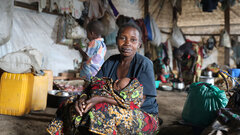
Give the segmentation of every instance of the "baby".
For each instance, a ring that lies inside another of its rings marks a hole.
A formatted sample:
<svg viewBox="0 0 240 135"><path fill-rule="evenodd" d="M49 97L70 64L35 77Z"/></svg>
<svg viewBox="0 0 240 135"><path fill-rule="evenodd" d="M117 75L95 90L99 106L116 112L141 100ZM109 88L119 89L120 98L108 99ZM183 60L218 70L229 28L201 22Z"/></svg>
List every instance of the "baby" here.
<svg viewBox="0 0 240 135"><path fill-rule="evenodd" d="M113 89L116 91L121 91L122 90L130 83L131 79L126 77L125 78L118 80L116 80L113 84Z"/></svg>
<svg viewBox="0 0 240 135"><path fill-rule="evenodd" d="M106 77L101 78L93 77L88 88L86 88L84 92L87 97L84 99L90 98L94 96L104 96L113 98L120 104L124 107L126 108L130 108L129 107L130 102L132 102L140 108L143 98L143 88L139 81L135 78L128 78L126 77L119 80L114 81L110 78L106 78Z"/></svg>

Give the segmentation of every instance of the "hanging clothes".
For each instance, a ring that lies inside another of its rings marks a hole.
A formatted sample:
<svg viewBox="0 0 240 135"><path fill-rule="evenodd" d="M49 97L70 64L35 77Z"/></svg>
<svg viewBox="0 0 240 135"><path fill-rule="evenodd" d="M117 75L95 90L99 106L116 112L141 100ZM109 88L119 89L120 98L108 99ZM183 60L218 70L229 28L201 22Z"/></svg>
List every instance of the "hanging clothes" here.
<svg viewBox="0 0 240 135"><path fill-rule="evenodd" d="M219 0L201 0L202 8L203 12L213 12L214 9L216 9L218 4Z"/></svg>
<svg viewBox="0 0 240 135"><path fill-rule="evenodd" d="M142 40L144 44L147 42L148 34L147 29L144 22L144 19L139 19L135 20L136 23L140 28L142 32Z"/></svg>
<svg viewBox="0 0 240 135"><path fill-rule="evenodd" d="M97 19L103 17L106 10L106 5L103 4L107 4L102 1L103 0L89 0L89 6L88 17L90 20L95 19Z"/></svg>

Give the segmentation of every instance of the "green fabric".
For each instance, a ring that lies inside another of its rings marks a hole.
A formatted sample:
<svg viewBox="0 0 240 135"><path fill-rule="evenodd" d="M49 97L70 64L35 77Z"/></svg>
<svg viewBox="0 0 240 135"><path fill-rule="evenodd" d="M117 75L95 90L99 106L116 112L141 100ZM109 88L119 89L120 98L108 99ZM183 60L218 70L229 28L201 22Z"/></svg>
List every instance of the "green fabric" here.
<svg viewBox="0 0 240 135"><path fill-rule="evenodd" d="M182 116L183 120L194 125L199 126L206 126L210 124L216 117L217 110L226 106L228 102L228 100L226 96L225 91L221 90L217 87L208 83L198 82L196 83L191 83L189 91L188 96L183 109Z"/></svg>

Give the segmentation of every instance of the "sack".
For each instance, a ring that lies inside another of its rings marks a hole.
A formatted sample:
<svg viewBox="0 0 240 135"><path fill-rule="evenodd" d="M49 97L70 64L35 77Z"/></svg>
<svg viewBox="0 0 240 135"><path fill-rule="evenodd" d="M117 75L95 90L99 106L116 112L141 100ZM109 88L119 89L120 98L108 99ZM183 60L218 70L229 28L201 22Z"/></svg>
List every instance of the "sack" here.
<svg viewBox="0 0 240 135"><path fill-rule="evenodd" d="M207 126L214 121L217 115L217 111L221 108L223 108L227 105L228 101L227 97L226 96L225 91L221 90L217 87L208 83L198 82L196 83L192 83L190 86L188 96L183 109L182 116L183 120L196 126Z"/></svg>
<svg viewBox="0 0 240 135"><path fill-rule="evenodd" d="M225 30L224 29L221 33L220 37L220 41L219 46L224 47L231 48L231 42L230 37L227 31Z"/></svg>
<svg viewBox="0 0 240 135"><path fill-rule="evenodd" d="M0 68L7 72L14 73L28 73L34 71L34 73L41 74L41 68L43 56L42 55L38 50L31 48L27 47L23 48L23 49L16 52L10 53L4 56L0 59Z"/></svg>
<svg viewBox="0 0 240 135"><path fill-rule="evenodd" d="M180 28L178 27L176 23L173 24L173 29L171 38L170 39L173 47L174 47L178 48L186 42L182 32Z"/></svg>

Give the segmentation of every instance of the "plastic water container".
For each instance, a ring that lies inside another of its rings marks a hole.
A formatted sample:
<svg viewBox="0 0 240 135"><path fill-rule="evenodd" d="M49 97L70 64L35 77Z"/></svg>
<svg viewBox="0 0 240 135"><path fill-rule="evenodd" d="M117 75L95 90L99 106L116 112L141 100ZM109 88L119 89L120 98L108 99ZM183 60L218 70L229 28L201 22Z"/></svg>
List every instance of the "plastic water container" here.
<svg viewBox="0 0 240 135"><path fill-rule="evenodd" d="M49 87L48 82L48 77L46 73L44 76L34 76L33 91L32 95L32 99L31 110L37 111L35 110L45 110L47 105L48 85Z"/></svg>
<svg viewBox="0 0 240 135"><path fill-rule="evenodd" d="M50 70L44 70L44 72L46 75L48 79L48 91L49 91L53 89L53 72Z"/></svg>
<svg viewBox="0 0 240 135"><path fill-rule="evenodd" d="M21 116L30 112L31 108L32 95L33 87L33 82L34 78L33 74L30 73L18 74L4 72L2 75L0 85L0 114L11 115L17 116Z"/></svg>

